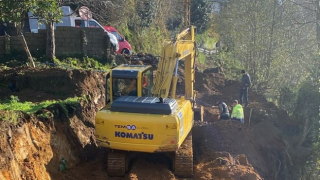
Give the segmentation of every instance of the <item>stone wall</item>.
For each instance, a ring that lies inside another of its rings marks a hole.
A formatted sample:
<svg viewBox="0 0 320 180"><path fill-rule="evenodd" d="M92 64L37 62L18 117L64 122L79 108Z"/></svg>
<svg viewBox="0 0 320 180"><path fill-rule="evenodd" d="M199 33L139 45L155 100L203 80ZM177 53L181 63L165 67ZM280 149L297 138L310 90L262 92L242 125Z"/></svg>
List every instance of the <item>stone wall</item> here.
<svg viewBox="0 0 320 180"><path fill-rule="evenodd" d="M100 58L108 55L110 51L110 43L109 36L102 29L98 28L89 28L67 27L58 27L55 31L56 52L56 56L66 55L67 56L77 55L81 54L85 56L96 57ZM45 52L46 48L46 30L39 30L39 33L27 33L24 35L30 51L33 52ZM23 51L22 38L21 36L10 36L6 41L5 36L0 36L0 55L4 54L9 53L14 50ZM10 47L10 51L6 50L5 46Z"/></svg>

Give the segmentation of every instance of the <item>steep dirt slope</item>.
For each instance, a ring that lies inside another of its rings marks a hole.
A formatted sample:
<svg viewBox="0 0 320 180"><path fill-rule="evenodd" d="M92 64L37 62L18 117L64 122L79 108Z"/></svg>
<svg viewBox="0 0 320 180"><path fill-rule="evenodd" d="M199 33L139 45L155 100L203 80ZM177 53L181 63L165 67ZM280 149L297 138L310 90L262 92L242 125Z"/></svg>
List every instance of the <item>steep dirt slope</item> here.
<svg viewBox="0 0 320 180"><path fill-rule="evenodd" d="M94 118L96 111L104 106L104 94L105 74L96 72L73 70L51 69L33 69L18 69L0 70L0 101L12 95L18 96L21 101L38 102L51 99L64 99L68 97L80 96L87 97L76 107L68 106L68 114L58 113L62 111L60 106L56 105L42 111L53 115L43 119L23 114L19 118L19 124L13 125L1 120L0 152L0 179L60 179L73 180L84 179L179 179L171 172L170 161L162 154L139 154L132 162L127 176L123 178L116 178L108 177L106 173L106 149L96 147L94 136ZM226 81L223 74L218 72L207 71L206 73L196 72L197 80L194 88L198 90L198 105L205 105L205 122L197 121L193 130L194 154L195 161L194 168L194 179L245 179L249 180L264 179L268 180L281 179L289 173L289 169L286 165L291 160L287 150L289 146L283 134L284 127L289 126L295 129L296 125L281 111L277 109L274 105L269 103L260 95L250 92L250 108L245 109L245 125L234 121L217 121L217 110L207 106L219 99L223 100L229 105L237 96L237 82ZM59 165L62 158L67 160L68 170L59 172ZM11 92L7 85L14 81L17 85L18 92ZM8 112L1 112L3 118ZM183 80L178 82L183 86ZM178 91L183 94L183 89Z"/></svg>
<svg viewBox="0 0 320 180"><path fill-rule="evenodd" d="M7 98L11 95L17 96L21 102L28 101L35 103L46 100L58 100L76 96L83 96L85 99L76 106L66 105L67 112L58 104L39 111L33 115L21 114L18 118L18 125L9 124L5 121L1 121L1 142L0 146L1 156L0 164L2 168L0 172L0 179L23 179L55 179L62 175L58 170L61 158L68 160L68 167L72 167L84 161L92 160L95 156L97 149L93 136L94 128L94 118L95 112L103 106L104 88L104 74L87 71L55 69L35 69L15 68L1 71L0 101ZM7 86L13 82L16 84L16 92L12 92ZM12 113L3 110L0 114L1 119L5 118Z"/></svg>
<svg viewBox="0 0 320 180"><path fill-rule="evenodd" d="M205 120L210 123L194 128L199 130L202 135L199 136L200 141L194 141L200 143L200 151L195 152L196 159L199 154L204 155L206 162L212 151L217 152L228 152L234 157L242 154L245 155L248 161L261 176L263 179L290 179L291 169L293 164L291 155L288 153L294 151L291 144L293 139L298 135L299 123L295 120L290 118L286 111L277 108L273 103L269 103L263 96L251 91L249 93L249 108L244 108L245 118L245 123L241 124L233 121L221 121L217 122L216 118L217 110L207 106L219 100L224 100L229 106L233 100L238 99L238 92L239 82L226 81L222 72L217 69L204 70L205 73L197 72L197 79L202 79L202 83L196 83L195 88L199 88L198 103L205 106Z"/></svg>

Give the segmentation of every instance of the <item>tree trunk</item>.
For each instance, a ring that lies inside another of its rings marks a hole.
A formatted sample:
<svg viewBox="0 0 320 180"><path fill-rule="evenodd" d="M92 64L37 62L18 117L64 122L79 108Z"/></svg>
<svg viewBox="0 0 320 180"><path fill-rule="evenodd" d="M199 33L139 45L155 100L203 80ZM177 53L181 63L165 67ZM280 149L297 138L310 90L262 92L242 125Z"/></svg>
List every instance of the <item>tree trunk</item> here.
<svg viewBox="0 0 320 180"><path fill-rule="evenodd" d="M317 38L318 50L320 50L320 3L319 5L320 1L320 0L316 0L315 4L316 6L316 26Z"/></svg>
<svg viewBox="0 0 320 180"><path fill-rule="evenodd" d="M46 57L50 59L52 62L55 57L55 43L54 30L54 26L53 22L51 22L46 25L47 26L47 30L46 47Z"/></svg>
<svg viewBox="0 0 320 180"><path fill-rule="evenodd" d="M298 146L301 146L305 140L309 131L310 131L309 122L308 112L306 111L308 111L307 108L307 102L305 102L304 106L301 107L304 107L300 110L304 111L302 113L303 126L303 130L300 141L299 140Z"/></svg>
<svg viewBox="0 0 320 180"><path fill-rule="evenodd" d="M17 33L21 35L22 38L21 39L23 47L27 55L28 60L32 68L35 68L35 64L32 56L30 52L26 41L22 31L24 24L22 20L22 22L19 27L17 24Z"/></svg>
<svg viewBox="0 0 320 180"><path fill-rule="evenodd" d="M270 70L272 69L270 69L272 58L272 56L273 42L274 44L273 39L274 34L275 18L276 8L277 4L275 0L274 2L273 13L272 17L272 21L270 31L269 44L267 57L267 61L266 64L267 62L266 76L266 80L268 83L270 76Z"/></svg>
<svg viewBox="0 0 320 180"><path fill-rule="evenodd" d="M35 64L32 57L28 47L27 44L27 43L23 34L21 32L22 42L23 46L26 53L29 61L32 68L35 68Z"/></svg>

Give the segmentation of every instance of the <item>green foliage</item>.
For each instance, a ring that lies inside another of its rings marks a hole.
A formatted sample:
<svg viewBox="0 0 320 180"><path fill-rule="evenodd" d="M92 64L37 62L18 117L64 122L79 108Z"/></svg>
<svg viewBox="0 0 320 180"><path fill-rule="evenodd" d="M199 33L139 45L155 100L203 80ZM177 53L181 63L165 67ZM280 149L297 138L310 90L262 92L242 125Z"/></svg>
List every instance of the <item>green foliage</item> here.
<svg viewBox="0 0 320 180"><path fill-rule="evenodd" d="M54 117L54 115L52 113L48 112L42 112L44 113L37 114L36 117L42 119L49 119Z"/></svg>
<svg viewBox="0 0 320 180"><path fill-rule="evenodd" d="M95 59L87 57L85 57L81 60L83 60L83 64L85 65L85 68L98 68L100 65L100 63L95 60Z"/></svg>
<svg viewBox="0 0 320 180"><path fill-rule="evenodd" d="M297 105L294 112L294 115L299 118L304 116L307 115L309 119L312 119L318 122L319 114L319 94L317 86L314 85L311 80L307 80L302 83L300 88L298 92L297 99ZM318 127L320 126L315 126Z"/></svg>
<svg viewBox="0 0 320 180"><path fill-rule="evenodd" d="M242 68L247 70L251 76L255 89L267 94L274 99L278 97L279 88L290 87L296 88L316 63L310 61L315 51L315 46L311 47L308 42L314 41L312 37L305 35L314 32L310 32L309 24L300 28L292 28L293 20L299 20L290 16L283 16L283 9L274 1L254 1L254 2L243 0L230 0L228 4L219 15L216 16L217 26L218 32L224 45L228 50L241 64ZM292 12L294 16L299 8L289 3L286 7L288 11ZM311 48L304 48L307 46Z"/></svg>
<svg viewBox="0 0 320 180"><path fill-rule="evenodd" d="M167 29L171 31L175 31L179 29L181 29L181 27L183 24L182 25L183 19L182 14L176 14L178 15L174 16L169 17L169 18L166 23L166 25Z"/></svg>
<svg viewBox="0 0 320 180"><path fill-rule="evenodd" d="M105 64L100 62L101 60L88 57L65 57L60 60L56 58L54 59L54 63L62 67L67 67L79 69L88 69L105 70L109 70L111 66L110 64Z"/></svg>
<svg viewBox="0 0 320 180"><path fill-rule="evenodd" d="M203 53L198 53L197 60L200 64L205 64L205 63L207 59L206 55Z"/></svg>
<svg viewBox="0 0 320 180"><path fill-rule="evenodd" d="M221 66L223 69L227 79L234 80L238 80L239 78L239 73L243 68L240 61L237 57L235 57L233 53L224 51L222 51L220 52L214 56L213 61L218 65L216 66Z"/></svg>
<svg viewBox="0 0 320 180"><path fill-rule="evenodd" d="M57 1L55 0L39 0L35 2L37 3L35 4L34 4L30 10L35 16L39 17L39 21L41 22L48 23L56 22L60 22L63 16L63 13L60 8Z"/></svg>
<svg viewBox="0 0 320 180"><path fill-rule="evenodd" d="M279 95L279 99L277 104L284 109L289 110L287 111L291 114L293 113L296 106L298 93L298 90L291 87L284 87L280 89Z"/></svg>
<svg viewBox="0 0 320 180"><path fill-rule="evenodd" d="M19 101L18 97L14 96L10 96L11 99L3 101L0 105L0 110L9 111L22 111L26 113L30 114L34 113L43 108L47 108L49 106L54 104L58 104L61 106L65 107L64 104L76 104L83 98L79 97L69 98L65 100L61 100L57 101L53 100L49 100L42 102L36 104L31 102L19 102Z"/></svg>
<svg viewBox="0 0 320 180"><path fill-rule="evenodd" d="M154 19L157 6L157 2L155 1L143 0L139 0L136 5L136 13L139 17L140 23L139 21L139 26L144 27L149 27Z"/></svg>
<svg viewBox="0 0 320 180"><path fill-rule="evenodd" d="M213 29L208 29L203 32L204 33L198 34L196 36L196 41L197 45L206 49L212 50L215 46L216 42L217 44L218 38L218 33L217 35L214 31L213 33Z"/></svg>
<svg viewBox="0 0 320 180"><path fill-rule="evenodd" d="M35 14L41 19L46 22L53 21L51 22L56 22L61 19L62 15L62 13L58 6L58 4L56 0L22 0L24 1L18 0L3 0L1 1L0 2L0 20L11 21L11 22L20 23L24 18L25 13L29 11L30 10Z"/></svg>
<svg viewBox="0 0 320 180"><path fill-rule="evenodd" d="M168 38L168 32L164 29L162 29L155 24L153 22L148 28L140 29L140 28L136 30L133 34L133 41L138 43L136 44L132 44L136 52L146 52L152 54L160 54L161 48L162 48L162 44L164 41L167 36Z"/></svg>
<svg viewBox="0 0 320 180"><path fill-rule="evenodd" d="M159 1L135 0L127 1L124 5L123 1L117 0L112 3L118 3L119 7L122 7L120 11L113 13L116 14L122 13L118 16L122 19L115 18L107 23L114 26L125 36L132 47L134 52L137 53L141 52L144 53L148 53L156 55L160 54L161 46L164 40L165 39L169 39L170 35L175 33L173 32L169 32L167 26L167 22L170 17L181 17L182 12L180 12L181 7L182 9L181 1L176 0L172 1ZM174 28L168 28L174 31L177 30Z"/></svg>
<svg viewBox="0 0 320 180"><path fill-rule="evenodd" d="M119 32L122 36L123 35L128 42L131 42L132 34L132 33L129 28L127 23L121 22L121 24L120 24L116 27L115 27Z"/></svg>
<svg viewBox="0 0 320 180"><path fill-rule="evenodd" d="M211 7L212 3L211 1L203 0L191 0L191 14L190 16L191 24L196 26L199 33L201 33L205 31L209 25L210 20L210 16L212 11Z"/></svg>
<svg viewBox="0 0 320 180"><path fill-rule="evenodd" d="M83 101L85 101L88 105L89 102L92 98L90 94L86 95L82 95L82 97L81 97Z"/></svg>
<svg viewBox="0 0 320 180"><path fill-rule="evenodd" d="M319 178L316 175L319 170L319 161L320 157L319 144L319 108L320 96L318 86L314 81L310 78L302 82L297 92L296 101L293 114L300 122L300 126L302 126L303 131L301 136L304 137L301 142L301 143L305 148L309 148L312 152L310 156L306 159L302 159L305 161L304 166L300 167L301 171L299 175L300 175L301 179L315 179Z"/></svg>
<svg viewBox="0 0 320 180"><path fill-rule="evenodd" d="M32 7L36 5L36 1L32 0L22 0L24 1L16 0L4 0L0 1L0 19L4 21L7 21L20 22L24 16L25 11L26 12Z"/></svg>
<svg viewBox="0 0 320 180"><path fill-rule="evenodd" d="M65 103L60 102L56 103L59 104L60 108L61 107L63 114L67 116L68 118L68 110L65 105Z"/></svg>
<svg viewBox="0 0 320 180"><path fill-rule="evenodd" d="M1 115L0 120L7 121L14 124L15 126L18 122L18 119L22 116L21 112L14 111L10 110L8 110L4 111Z"/></svg>

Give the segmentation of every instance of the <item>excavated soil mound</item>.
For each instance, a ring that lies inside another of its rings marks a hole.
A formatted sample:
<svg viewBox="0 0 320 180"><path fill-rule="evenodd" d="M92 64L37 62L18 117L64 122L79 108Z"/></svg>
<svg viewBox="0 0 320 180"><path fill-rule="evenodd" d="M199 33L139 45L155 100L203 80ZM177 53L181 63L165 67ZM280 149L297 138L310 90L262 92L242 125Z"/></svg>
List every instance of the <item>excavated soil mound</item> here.
<svg viewBox="0 0 320 180"><path fill-rule="evenodd" d="M169 179L178 179L171 170L170 161L163 154L139 154L132 162L125 178L108 177L106 173L106 164L107 150L96 146L94 136L94 117L96 112L104 106L104 96L105 74L100 72L75 70L51 69L32 69L18 68L14 69L0 70L0 101L6 99L13 95L18 97L20 101L40 102L46 100L57 100L76 96L87 97L87 101L81 101L77 107L69 107L68 115L59 115L55 112L60 111L58 104L42 111L54 114L50 118L40 119L33 115L22 114L19 118L19 123L14 125L2 120L0 124L1 135L0 140L0 179L60 179L64 180L109 179L152 179L156 180ZM218 99L223 100L229 105L238 95L237 91L238 83L226 81L223 73L209 70L204 73L197 71L195 89L198 90L197 104L205 106L204 122L196 121L193 131L194 166L194 179L244 179L249 180L264 179L268 180L281 179L285 175L284 170L288 161L289 155L285 153L288 145L281 135L288 124L293 129L298 128L283 111L277 109L273 104L269 103L260 95L253 92L249 93L250 102L249 107L245 109L245 124L233 121L217 121L217 110L211 107ZM67 161L67 170L58 171L64 164L62 158ZM8 87L11 83L15 84L14 92ZM2 111L1 118L8 112ZM287 131L290 135L294 136L293 131ZM178 89L179 93L183 93L184 89ZM178 84L183 85L182 78Z"/></svg>

